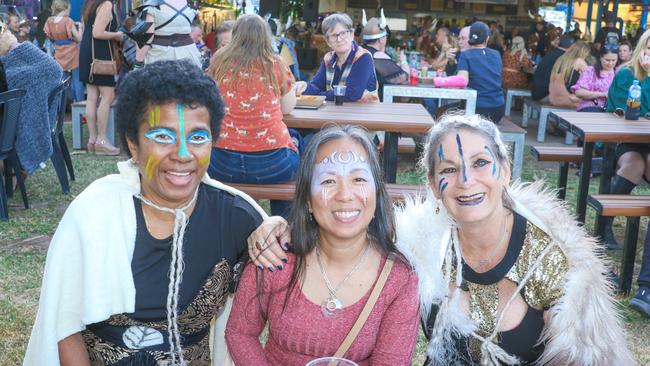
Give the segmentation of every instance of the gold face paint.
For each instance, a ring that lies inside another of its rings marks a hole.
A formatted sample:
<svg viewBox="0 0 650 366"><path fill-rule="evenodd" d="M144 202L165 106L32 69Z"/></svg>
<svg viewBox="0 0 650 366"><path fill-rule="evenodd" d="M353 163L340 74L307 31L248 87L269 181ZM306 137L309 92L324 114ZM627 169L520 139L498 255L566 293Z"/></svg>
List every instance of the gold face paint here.
<svg viewBox="0 0 650 366"><path fill-rule="evenodd" d="M145 174L148 179L151 180L153 176L154 171L155 172L160 161L150 156L147 161L145 168Z"/></svg>
<svg viewBox="0 0 650 366"><path fill-rule="evenodd" d="M155 106L153 110L150 111L149 120L149 122L150 128L154 128L154 127L159 125L160 123L160 106Z"/></svg>
<svg viewBox="0 0 650 366"><path fill-rule="evenodd" d="M202 167L207 167L209 165L210 159L210 155L207 155L199 159L198 160L199 165L204 166Z"/></svg>

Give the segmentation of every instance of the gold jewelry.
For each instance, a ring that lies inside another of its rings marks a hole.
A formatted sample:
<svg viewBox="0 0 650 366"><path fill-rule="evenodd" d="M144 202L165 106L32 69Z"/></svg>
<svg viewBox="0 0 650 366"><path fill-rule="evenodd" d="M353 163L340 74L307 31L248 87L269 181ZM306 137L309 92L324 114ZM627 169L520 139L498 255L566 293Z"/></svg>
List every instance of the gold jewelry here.
<svg viewBox="0 0 650 366"><path fill-rule="evenodd" d="M260 244L260 242L259 241L255 241L255 248L259 251L261 252L267 248L266 243Z"/></svg>

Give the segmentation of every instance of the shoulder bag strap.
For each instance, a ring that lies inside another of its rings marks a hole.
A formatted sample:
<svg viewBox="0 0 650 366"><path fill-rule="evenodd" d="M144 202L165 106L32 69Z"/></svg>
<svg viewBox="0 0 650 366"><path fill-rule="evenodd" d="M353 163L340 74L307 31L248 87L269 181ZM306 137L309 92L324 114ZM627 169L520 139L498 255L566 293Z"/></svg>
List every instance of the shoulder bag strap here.
<svg viewBox="0 0 650 366"><path fill-rule="evenodd" d="M365 323L371 312L385 284L394 263L394 255L392 252L386 260L378 279L366 303L357 320L335 354L334 357L342 358L345 354L355 339Z"/></svg>

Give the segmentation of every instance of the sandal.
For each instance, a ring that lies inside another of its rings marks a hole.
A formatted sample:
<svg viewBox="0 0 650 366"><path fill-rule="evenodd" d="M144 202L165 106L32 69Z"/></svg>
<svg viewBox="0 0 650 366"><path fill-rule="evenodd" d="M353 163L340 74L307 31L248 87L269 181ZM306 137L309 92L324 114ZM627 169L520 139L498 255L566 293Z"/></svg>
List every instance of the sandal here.
<svg viewBox="0 0 650 366"><path fill-rule="evenodd" d="M105 140L100 140L102 141L97 141L94 145L94 150L97 155L105 155L112 156L119 155L120 153L120 149L114 146L109 142Z"/></svg>
<svg viewBox="0 0 650 366"><path fill-rule="evenodd" d="M88 141L87 144L87 153L95 153L95 146L96 144L97 143Z"/></svg>

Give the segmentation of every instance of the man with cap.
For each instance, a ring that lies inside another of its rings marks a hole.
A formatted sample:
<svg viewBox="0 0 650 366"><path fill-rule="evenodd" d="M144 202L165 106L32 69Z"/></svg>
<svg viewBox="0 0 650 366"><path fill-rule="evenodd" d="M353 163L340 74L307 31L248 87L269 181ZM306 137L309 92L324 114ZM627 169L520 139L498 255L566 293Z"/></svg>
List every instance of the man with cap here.
<svg viewBox="0 0 650 366"><path fill-rule="evenodd" d="M486 47L490 34L488 26L482 22L476 22L471 25L469 32L469 49L461 51L457 67L457 75L445 78L434 78L434 84L441 87L463 87L468 86L477 91L476 113L490 119L496 124L503 118L505 105L502 87L502 62L501 57L497 51Z"/></svg>
<svg viewBox="0 0 650 366"><path fill-rule="evenodd" d="M613 26L616 19L613 12L604 12L603 17L605 22L605 26L600 29L597 34L594 42L594 46L599 50L602 44L613 44L618 45L623 39L621 30Z"/></svg>
<svg viewBox="0 0 650 366"><path fill-rule="evenodd" d="M532 99L546 103L548 102L549 88L551 73L553 66L559 57L564 54L567 49L575 42L575 38L568 34L560 36L560 41L558 47L552 49L542 58L533 75L531 89Z"/></svg>

